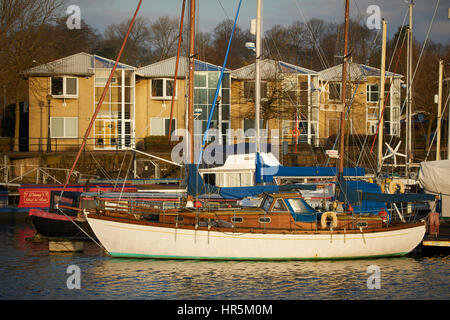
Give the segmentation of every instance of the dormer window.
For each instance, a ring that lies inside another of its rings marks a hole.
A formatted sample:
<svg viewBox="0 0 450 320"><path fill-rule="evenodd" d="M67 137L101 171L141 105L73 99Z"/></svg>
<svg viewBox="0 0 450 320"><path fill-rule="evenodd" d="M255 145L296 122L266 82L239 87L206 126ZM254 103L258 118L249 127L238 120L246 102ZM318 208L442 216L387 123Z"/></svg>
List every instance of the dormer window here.
<svg viewBox="0 0 450 320"><path fill-rule="evenodd" d="M55 98L78 98L78 77L69 77L63 76L61 77L51 77L51 95Z"/></svg>
<svg viewBox="0 0 450 320"><path fill-rule="evenodd" d="M151 95L153 99L157 99L166 100L172 99L174 80L170 79L152 79L151 84ZM175 92L175 99L176 97L177 96Z"/></svg>

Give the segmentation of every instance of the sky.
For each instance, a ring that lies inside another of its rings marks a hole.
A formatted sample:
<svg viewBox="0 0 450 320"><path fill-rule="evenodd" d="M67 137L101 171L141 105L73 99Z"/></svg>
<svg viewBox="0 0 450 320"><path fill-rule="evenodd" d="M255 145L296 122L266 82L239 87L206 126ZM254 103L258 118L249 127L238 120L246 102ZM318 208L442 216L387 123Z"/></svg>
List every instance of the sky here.
<svg viewBox="0 0 450 320"><path fill-rule="evenodd" d="M345 0L263 0L263 30L269 29L275 25L289 25L295 20L303 21L316 18L331 22L343 23ZM450 44L450 21L449 16L450 0L415 0L413 12L413 32L416 39L421 42L425 40L437 3L438 3L435 19L429 34L429 40L446 44ZM135 0L66 0L67 6L76 5L80 7L81 17L91 26L103 32L106 26L123 21L132 17L139 1ZM366 23L371 13L367 13L367 8L372 5L379 6L381 13L381 17L387 21L388 38L392 37L403 22L409 6L405 0L350 0L350 18ZM227 18L234 19L240 0L198 0L198 30L204 32L211 32L218 23ZM140 10L139 15L155 21L158 17L168 15L180 19L182 0L143 0ZM243 29L249 28L251 19L256 17L256 0L243 0L238 19L238 25ZM184 16L187 24L188 15Z"/></svg>

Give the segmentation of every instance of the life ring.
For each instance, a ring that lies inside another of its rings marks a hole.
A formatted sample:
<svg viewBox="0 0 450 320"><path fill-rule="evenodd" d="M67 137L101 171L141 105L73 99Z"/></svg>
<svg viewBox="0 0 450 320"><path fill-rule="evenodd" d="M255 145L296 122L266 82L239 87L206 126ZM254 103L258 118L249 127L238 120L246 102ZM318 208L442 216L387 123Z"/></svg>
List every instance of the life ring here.
<svg viewBox="0 0 450 320"><path fill-rule="evenodd" d="M336 212L330 211L322 214L321 221L321 225L322 229L326 229L328 227L327 225L327 221L328 217L332 217L332 228L336 228L338 224Z"/></svg>
<svg viewBox="0 0 450 320"><path fill-rule="evenodd" d="M389 193L393 194L396 193L398 187L400 189L399 191L400 193L404 193L405 191L405 187L402 181L395 179L394 179L389 182Z"/></svg>

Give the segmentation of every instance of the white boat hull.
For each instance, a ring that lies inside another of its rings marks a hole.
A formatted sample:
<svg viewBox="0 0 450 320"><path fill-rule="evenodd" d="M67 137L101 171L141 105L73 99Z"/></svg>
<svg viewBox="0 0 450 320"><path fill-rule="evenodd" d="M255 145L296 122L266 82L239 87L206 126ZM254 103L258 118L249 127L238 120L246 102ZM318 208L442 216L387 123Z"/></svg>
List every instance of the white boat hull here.
<svg viewBox="0 0 450 320"><path fill-rule="evenodd" d="M258 260L317 259L339 259L405 255L419 245L425 233L425 225L417 225L402 229L377 232L350 234L289 234L233 233L202 230L180 229L105 220L87 216L87 220L99 240L111 256L117 257L187 259Z"/></svg>

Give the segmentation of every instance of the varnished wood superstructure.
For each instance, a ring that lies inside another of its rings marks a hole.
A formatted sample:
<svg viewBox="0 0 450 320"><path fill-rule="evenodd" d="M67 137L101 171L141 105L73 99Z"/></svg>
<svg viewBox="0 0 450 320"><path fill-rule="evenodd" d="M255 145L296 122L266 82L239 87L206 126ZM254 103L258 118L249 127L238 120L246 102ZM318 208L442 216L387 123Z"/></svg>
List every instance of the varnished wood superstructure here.
<svg viewBox="0 0 450 320"><path fill-rule="evenodd" d="M362 215L349 212L336 213L337 225L333 226L331 219L324 225L321 220L322 212L317 212L313 222L295 221L293 214L286 206L284 208L276 207L279 202L284 203L288 199L302 199L298 193L281 193L279 194L266 194L260 207L211 209L205 208L182 208L166 210L146 208L134 208L128 212L122 209L118 211L99 208L90 216L100 219L115 221L126 221L133 224L158 226L169 228L208 230L213 230L225 232L256 233L338 233L345 233L378 232L387 228L402 228L405 224L389 224L384 222L382 217L375 215ZM268 199L272 199L269 208L263 208Z"/></svg>

